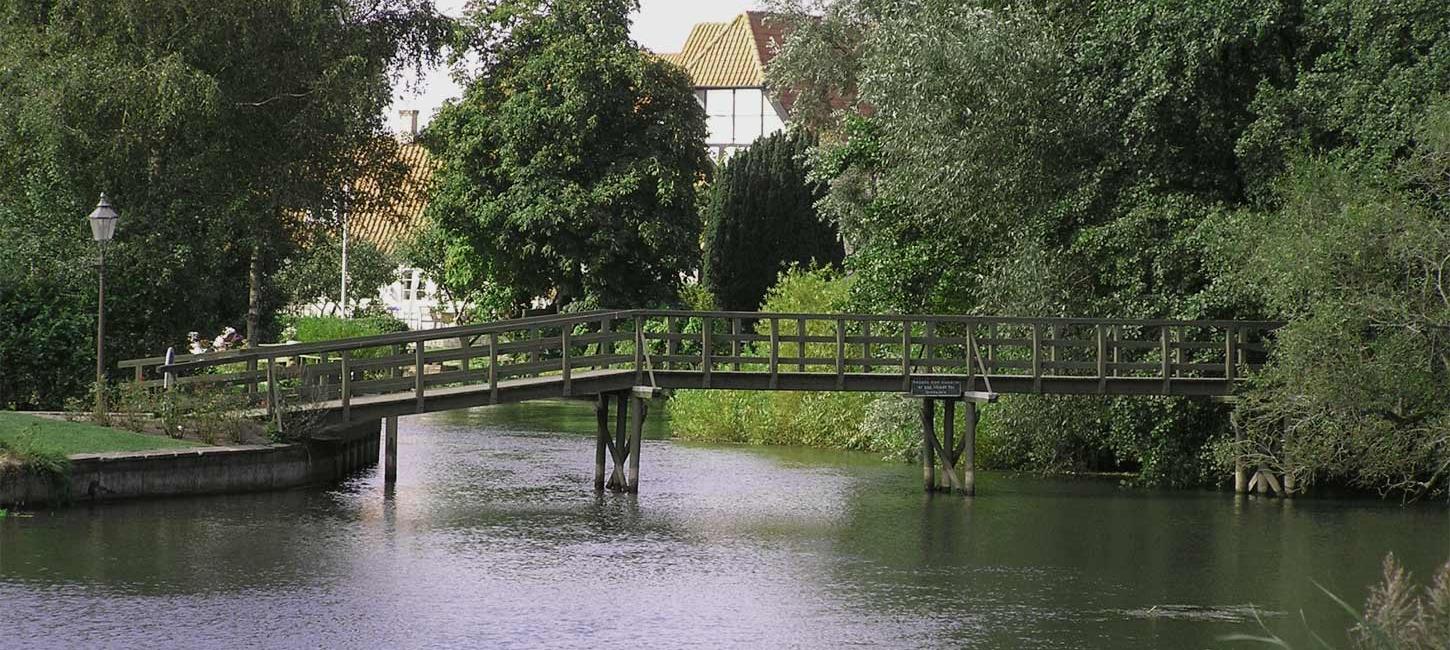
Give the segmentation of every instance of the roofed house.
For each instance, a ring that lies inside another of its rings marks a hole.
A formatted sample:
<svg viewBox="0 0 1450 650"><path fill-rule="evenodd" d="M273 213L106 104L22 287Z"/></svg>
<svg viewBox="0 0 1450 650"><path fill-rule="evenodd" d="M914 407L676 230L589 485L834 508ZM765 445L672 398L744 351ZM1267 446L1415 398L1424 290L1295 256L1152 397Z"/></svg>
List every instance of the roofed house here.
<svg viewBox="0 0 1450 650"><path fill-rule="evenodd" d="M372 200L358 200L359 207L345 216L345 241L366 241L387 255L398 258L402 247L423 225L430 184L436 165L424 147L416 142L418 110L399 110L397 157L405 170L400 179L388 179L391 186L385 194L375 178L360 178L352 189ZM358 302L365 305L377 300L385 310L406 323L411 329L428 329L451 324L456 316L447 302L441 299L437 285L418 269L401 264L398 270L400 280L379 290L378 295L362 297ZM303 313L331 313L338 310L331 296L301 307Z"/></svg>
<svg viewBox="0 0 1450 650"><path fill-rule="evenodd" d="M744 12L729 22L697 24L693 27L680 52L658 55L684 68L692 78L697 96L708 117L707 145L716 157L725 157L748 146L758 138L784 129L790 105L766 92L765 71L783 37L783 30L772 21L769 12Z"/></svg>

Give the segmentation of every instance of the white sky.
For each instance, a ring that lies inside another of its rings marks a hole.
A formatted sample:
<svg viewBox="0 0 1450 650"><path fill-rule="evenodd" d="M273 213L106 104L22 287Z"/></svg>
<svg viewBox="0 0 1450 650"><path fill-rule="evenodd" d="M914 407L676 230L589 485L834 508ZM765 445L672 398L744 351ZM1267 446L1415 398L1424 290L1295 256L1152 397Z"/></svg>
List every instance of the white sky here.
<svg viewBox="0 0 1450 650"><path fill-rule="evenodd" d="M681 48L692 26L700 22L724 22L746 10L755 8L758 3L754 0L642 0L641 9L634 17L631 35L642 46L655 52L675 52ZM396 128L398 110L415 109L420 111L420 128L425 125L446 99L457 97L462 93L443 67L432 71L422 80L421 87L411 92L404 87L414 79L409 74L395 88L394 104L387 112L388 123ZM436 0L435 4L444 14L459 16L467 0Z"/></svg>

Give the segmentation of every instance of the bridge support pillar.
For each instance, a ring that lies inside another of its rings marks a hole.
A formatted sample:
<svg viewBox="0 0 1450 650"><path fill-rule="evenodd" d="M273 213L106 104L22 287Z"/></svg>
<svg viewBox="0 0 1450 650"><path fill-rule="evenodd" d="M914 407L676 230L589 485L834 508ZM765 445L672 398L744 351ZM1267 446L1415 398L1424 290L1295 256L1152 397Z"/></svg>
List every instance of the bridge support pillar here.
<svg viewBox="0 0 1450 650"><path fill-rule="evenodd" d="M385 484L392 484L396 482L397 474L397 452L398 420L396 415L384 418L384 449L385 460L384 473Z"/></svg>
<svg viewBox="0 0 1450 650"><path fill-rule="evenodd" d="M977 403L970 401L965 401L965 409L964 428L962 434L962 452L959 456L963 474L962 488L964 496L975 496L975 451L978 416Z"/></svg>
<svg viewBox="0 0 1450 650"><path fill-rule="evenodd" d="M596 438L594 486L596 491L638 492L638 458L643 421L646 415L646 401L626 393L600 394L596 403ZM612 433L609 424L609 404L612 398L615 405L615 424ZM606 460L612 460L612 466L606 479Z"/></svg>
<svg viewBox="0 0 1450 650"><path fill-rule="evenodd" d="M925 491L932 492L938 488L935 473L935 466L936 462L934 445L935 439L935 400L930 398L921 399L922 405L922 413L921 418L923 437L921 448L921 462L923 474L923 486Z"/></svg>
<svg viewBox="0 0 1450 650"><path fill-rule="evenodd" d="M936 398L923 398L922 403L922 426L923 434L921 458L924 490L928 492L952 492L966 496L975 496L975 452L978 415L976 403L970 399L962 401L965 408L964 427L959 437L956 432L956 410L958 398L940 398L943 404L943 415L940 428L942 436L937 435Z"/></svg>

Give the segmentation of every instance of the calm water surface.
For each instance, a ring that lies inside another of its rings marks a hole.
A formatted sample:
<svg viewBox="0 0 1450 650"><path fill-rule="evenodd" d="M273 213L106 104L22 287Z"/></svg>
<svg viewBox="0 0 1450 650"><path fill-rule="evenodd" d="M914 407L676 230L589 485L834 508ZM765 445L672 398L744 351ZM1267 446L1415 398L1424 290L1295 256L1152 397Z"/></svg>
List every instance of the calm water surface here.
<svg viewBox="0 0 1450 650"><path fill-rule="evenodd" d="M376 471L329 489L126 503L0 519L0 648L759 647L1183 648L1244 647L1218 641L1224 634L1261 632L1255 613L1275 632L1303 640L1305 621L1322 633L1340 634L1348 621L1313 580L1358 604L1386 552L1393 551L1420 577L1450 556L1450 517L1444 504L1415 507L1372 501L1282 501L1208 493L1144 493L1098 480L1058 480L985 474L976 501L921 495L918 469L849 453L691 445L654 438L643 445L641 495L593 494L592 411L584 405L536 404L403 419L399 483L386 492Z"/></svg>

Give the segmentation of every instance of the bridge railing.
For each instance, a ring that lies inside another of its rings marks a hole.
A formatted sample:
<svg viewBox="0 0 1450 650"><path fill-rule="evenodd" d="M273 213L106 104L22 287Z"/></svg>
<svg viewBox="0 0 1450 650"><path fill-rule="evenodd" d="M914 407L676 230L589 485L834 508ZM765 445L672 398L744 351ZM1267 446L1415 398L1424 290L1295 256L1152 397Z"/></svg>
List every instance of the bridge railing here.
<svg viewBox="0 0 1450 650"><path fill-rule="evenodd" d="M705 387L717 372L834 373L843 381L847 374L935 374L1028 377L1038 380L1056 378L1150 378L1168 382L1185 379L1216 379L1234 381L1266 361L1271 332L1281 324L1267 321L1088 319L956 316L952 315L887 315L661 311L637 310L657 370L698 372Z"/></svg>
<svg viewBox="0 0 1450 650"><path fill-rule="evenodd" d="M837 387L846 390L849 376L900 375L904 390L911 376L929 374L992 378L1029 378L1039 390L1043 381L1065 378L1096 379L1104 389L1112 379L1128 378L1162 380L1164 394L1175 380L1235 380L1263 364L1276 322L983 317L946 315L888 315L620 310L534 317L476 325L178 357L169 366L162 357L122 361L119 366L134 369L136 382L148 388L169 384L185 389L230 391L272 411L279 405L328 403L346 413L354 401L373 395L412 394L421 413L431 390L461 386L489 390L495 400L502 384L532 377L558 383L561 395L572 395L571 381L585 373L607 370L635 372L640 382L650 383L656 373L692 373L701 387L711 387L720 373L748 373L767 376L763 387L775 388L780 377L790 374L834 375Z"/></svg>

